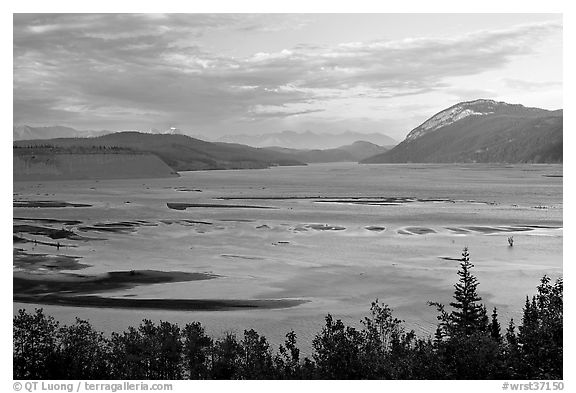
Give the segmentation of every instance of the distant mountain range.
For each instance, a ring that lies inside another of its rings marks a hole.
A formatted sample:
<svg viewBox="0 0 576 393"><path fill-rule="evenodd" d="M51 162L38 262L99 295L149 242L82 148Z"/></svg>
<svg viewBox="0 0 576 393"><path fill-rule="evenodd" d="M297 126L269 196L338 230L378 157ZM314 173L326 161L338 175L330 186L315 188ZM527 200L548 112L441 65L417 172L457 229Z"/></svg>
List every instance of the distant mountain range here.
<svg viewBox="0 0 576 393"><path fill-rule="evenodd" d="M209 142L176 133L173 129L171 134L144 133L131 131L112 133L105 131L93 132L106 135L84 137L90 133L80 132L72 128L59 126L45 127L14 126L14 147L35 152L39 149L46 159L49 155L76 154L107 154L108 150L123 149L127 153L150 153L158 157L174 171L213 169L240 169L263 168L279 165L302 165L306 163L339 162L348 161L366 163L445 163L468 162L517 163L554 163L563 161L563 110L552 111L481 99L457 104L436 114L411 131L400 144L383 134L363 134L352 132L337 134L316 134L312 132L299 133L288 131L280 133L256 136L242 135L227 137L257 146L268 145L267 149L238 143ZM19 149L18 155L24 157L28 152ZM318 148L318 146L336 146L328 148Z"/></svg>
<svg viewBox="0 0 576 393"><path fill-rule="evenodd" d="M280 152L236 144L207 142L183 135L153 134L134 132L119 132L92 138L73 138L39 139L13 142L15 147L33 149L44 148L46 152L54 151L60 154L82 152L87 148L100 151L105 154L109 150L113 153L115 148L127 149L136 152L152 153L157 156L175 171L211 169L241 169L264 168L279 165L306 165L290 156Z"/></svg>
<svg viewBox="0 0 576 393"><path fill-rule="evenodd" d="M390 147L395 145L399 142L384 134L376 133L361 133L352 131L348 131L339 134L306 132L300 133L292 131L282 131L284 132L255 135L228 135L217 139L217 141L239 143L256 147L280 147L292 149L332 149L351 144L357 141L363 141L370 142L376 145Z"/></svg>
<svg viewBox="0 0 576 393"><path fill-rule="evenodd" d="M79 131L71 127L57 126L35 127L25 125L13 126L13 141L23 140L42 139L65 138L94 137L111 133L113 132L104 130L100 131Z"/></svg>
<svg viewBox="0 0 576 393"><path fill-rule="evenodd" d="M436 114L411 131L402 142L390 150L362 160L361 163L405 163L410 162L429 163L476 162L511 163L546 163L563 162L563 110L552 111L483 99L473 101L463 102L455 105Z"/></svg>
<svg viewBox="0 0 576 393"><path fill-rule="evenodd" d="M293 149L281 147L270 147L266 150L272 150L287 154L299 161L307 163L351 162L357 162L364 159L389 150L391 147L383 147L370 142L362 141L357 141L351 144L332 149L314 149L310 150L298 149Z"/></svg>
<svg viewBox="0 0 576 393"><path fill-rule="evenodd" d="M321 150L334 149L360 141L365 141L380 146L391 147L399 143L393 139L383 134L376 133L366 134L349 131L339 134L305 132L301 133L289 131L284 132L258 135L230 135L208 141L215 142L241 144L256 147L279 147L300 150ZM80 131L71 127L59 126L50 126L34 127L25 125L13 126L13 141L43 139L68 138L79 138L96 137L119 132L106 130L96 131ZM172 128L164 131L153 129L149 131L119 131L122 132L140 132L144 134L154 134L185 135L180 129ZM201 141L209 139L200 137Z"/></svg>

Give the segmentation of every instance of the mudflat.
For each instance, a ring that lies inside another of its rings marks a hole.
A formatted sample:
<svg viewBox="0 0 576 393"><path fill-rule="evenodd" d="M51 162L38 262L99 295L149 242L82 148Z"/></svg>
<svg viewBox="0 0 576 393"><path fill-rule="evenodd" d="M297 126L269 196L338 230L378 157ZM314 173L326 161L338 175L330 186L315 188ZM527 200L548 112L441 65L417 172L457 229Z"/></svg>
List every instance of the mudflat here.
<svg viewBox="0 0 576 393"><path fill-rule="evenodd" d="M120 330L136 324L144 317L182 322L200 320L212 334L254 328L274 342L281 342L285 333L293 329L306 346L323 323L323 315L330 313L353 325L366 315L375 297L394 308L395 314L419 332L433 334L436 312L425 304L430 301L450 302L461 250L468 245L480 284L478 290L488 306L497 306L503 318L519 316L525 295L531 294L543 273L555 277L562 275L562 165L389 165L321 164L304 167L279 167L261 170L182 172L179 178L88 181L14 182L15 308L42 305L53 315L67 323L77 316L88 319L102 330ZM144 272L140 283L129 276L130 272ZM506 238L514 237L514 247L510 247ZM108 277L97 285L94 277ZM174 272L185 275L175 279Z"/></svg>

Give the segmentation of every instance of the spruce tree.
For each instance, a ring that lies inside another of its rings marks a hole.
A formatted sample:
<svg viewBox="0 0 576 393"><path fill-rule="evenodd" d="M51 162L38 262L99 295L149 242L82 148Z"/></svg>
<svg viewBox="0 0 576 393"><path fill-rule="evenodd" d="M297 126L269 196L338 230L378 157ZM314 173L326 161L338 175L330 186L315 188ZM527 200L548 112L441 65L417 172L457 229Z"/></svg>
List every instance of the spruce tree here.
<svg viewBox="0 0 576 393"><path fill-rule="evenodd" d="M454 297L455 301L449 304L455 309L451 314L452 325L456 333L460 333L467 336L478 330L484 330L483 326L486 322L485 314L482 304L478 303L481 300L476 291L478 284L477 278L469 271L475 266L469 260L468 248L466 246L462 253L462 261L460 265L460 269L457 273L460 278L458 283L454 285Z"/></svg>
<svg viewBox="0 0 576 393"><path fill-rule="evenodd" d="M481 307L478 326L478 330L482 331L483 332L489 332L490 330L490 324L487 309L485 305L481 305Z"/></svg>
<svg viewBox="0 0 576 393"><path fill-rule="evenodd" d="M498 321L497 308L495 307L494 306L490 325L490 334L493 339L498 342L502 342L501 329L500 325Z"/></svg>
<svg viewBox="0 0 576 393"><path fill-rule="evenodd" d="M530 300L527 296L523 312L522 323L519 327L518 342L521 351L522 363L520 373L531 378L554 379L562 379L563 368L563 281L560 277L555 284L551 284L549 277L545 276L541 279L541 285L538 286L538 294Z"/></svg>

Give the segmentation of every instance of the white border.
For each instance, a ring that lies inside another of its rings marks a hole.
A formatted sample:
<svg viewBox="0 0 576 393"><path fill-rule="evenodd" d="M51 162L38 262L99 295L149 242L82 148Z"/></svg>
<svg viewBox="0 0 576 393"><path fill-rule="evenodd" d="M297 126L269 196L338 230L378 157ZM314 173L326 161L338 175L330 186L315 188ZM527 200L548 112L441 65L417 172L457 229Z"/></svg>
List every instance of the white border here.
<svg viewBox="0 0 576 393"><path fill-rule="evenodd" d="M11 323L12 317L12 289L11 270L12 246L8 242L11 234L12 210L11 180L12 174L11 146L12 140L9 126L12 121L12 13L45 12L178 12L297 13L405 13L564 13L564 128L565 153L571 153L574 146L574 115L571 106L576 85L572 71L576 69L574 54L576 32L574 26L574 15L568 1L553 0L541 1L513 1L489 0L466 2L453 0L417 1L369 1L359 0L337 3L307 0L293 0L280 3L267 0L218 0L187 2L180 0L168 0L144 3L135 1L101 0L89 3L85 2L54 0L11 1L3 4L0 23L2 47L2 117L5 121L2 133L1 173L4 185L1 202L3 223L2 228L2 300L2 322L0 326L0 334L2 346L2 384L9 384L4 391L12 391ZM460 392L464 389L469 392L500 392L502 381L387 381L383 382L375 381L356 382L350 381L303 381L273 382L261 381L240 383L232 381L204 382L174 381L175 392L184 392L206 387L209 382L212 388L221 389L232 388L241 392L266 391L292 391L296 388L310 390L329 389L335 391L349 391L361 383L363 388L385 388L402 390ZM564 200L569 202L564 206L564 238L568 241L564 251L564 275L566 286L565 326L567 332L574 332L572 274L573 253L570 246L575 234L573 229L575 209L570 201L576 201L572 172L574 160L570 154L564 154ZM565 337L565 356L564 360L566 392L572 389L572 377L567 366L574 363L574 339L568 333Z"/></svg>

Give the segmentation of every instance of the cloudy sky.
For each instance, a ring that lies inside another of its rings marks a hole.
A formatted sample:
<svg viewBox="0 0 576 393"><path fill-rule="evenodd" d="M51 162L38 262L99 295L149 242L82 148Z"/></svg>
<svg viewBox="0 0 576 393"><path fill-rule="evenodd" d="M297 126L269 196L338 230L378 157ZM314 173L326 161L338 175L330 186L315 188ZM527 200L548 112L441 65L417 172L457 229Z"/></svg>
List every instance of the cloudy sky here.
<svg viewBox="0 0 576 393"><path fill-rule="evenodd" d="M129 14L14 14L14 69L13 96L15 125L64 125L82 130L165 129L176 126L188 134L213 138L228 134L256 134L286 130L326 132L341 132L348 129L363 132L381 132L400 140L412 129L435 113L460 101L481 98L488 98L550 109L562 108L562 17L553 14Z"/></svg>

